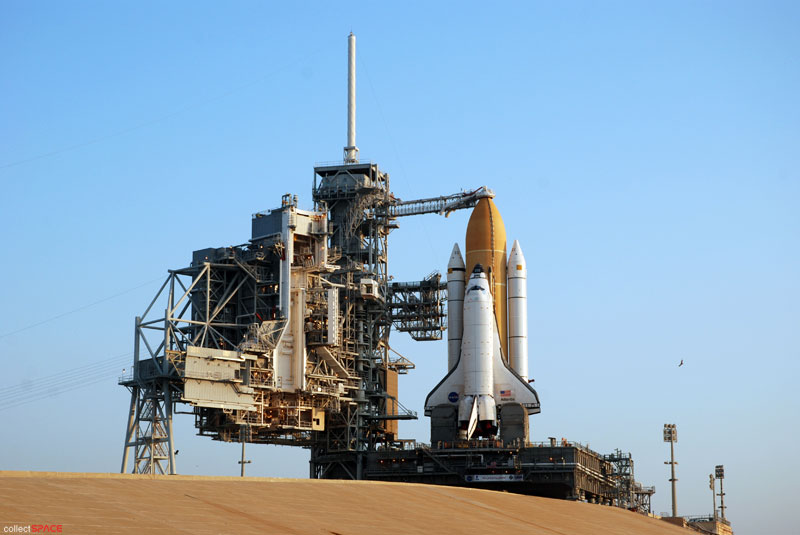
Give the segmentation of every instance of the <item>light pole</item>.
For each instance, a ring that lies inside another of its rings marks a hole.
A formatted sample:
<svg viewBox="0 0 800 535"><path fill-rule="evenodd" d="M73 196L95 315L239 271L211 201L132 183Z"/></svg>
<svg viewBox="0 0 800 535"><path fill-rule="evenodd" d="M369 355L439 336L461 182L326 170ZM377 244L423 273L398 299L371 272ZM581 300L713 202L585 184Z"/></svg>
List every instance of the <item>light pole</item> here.
<svg viewBox="0 0 800 535"><path fill-rule="evenodd" d="M672 517L677 517L676 488L677 479L675 476L675 465L677 464L674 459L674 443L677 442L677 430L675 424L664 424L664 428L663 432L664 442L670 442L670 452L671 456L670 461L663 463L671 465L671 478L669 481L671 482L672 498Z"/></svg>
<svg viewBox="0 0 800 535"><path fill-rule="evenodd" d="M725 494L723 489L724 471L724 465L717 465L715 468L716 479L719 479L720 483L720 493L718 494L720 497L720 506L721 516L724 521L726 519L725 515L725 511L724 498Z"/></svg>
<svg viewBox="0 0 800 535"><path fill-rule="evenodd" d="M712 510L713 514L713 518L716 522L717 517L716 502L715 479L713 474L709 474L709 487L712 491L713 506Z"/></svg>

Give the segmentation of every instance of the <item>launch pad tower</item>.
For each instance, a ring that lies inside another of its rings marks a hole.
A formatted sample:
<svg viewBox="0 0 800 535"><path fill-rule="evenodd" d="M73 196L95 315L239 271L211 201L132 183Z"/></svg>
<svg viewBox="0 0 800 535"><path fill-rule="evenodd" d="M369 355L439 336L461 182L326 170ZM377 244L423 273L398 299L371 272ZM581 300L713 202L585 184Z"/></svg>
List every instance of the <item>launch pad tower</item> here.
<svg viewBox="0 0 800 535"><path fill-rule="evenodd" d="M389 336L391 328L410 333L416 340L438 340L444 330L444 286L438 273L413 283L390 283L388 275L388 237L398 217L468 208L492 193L484 188L464 194L403 202L389 191L389 176L372 163L353 163L315 168L314 211L299 210L295 196L285 195L280 208L252 216L252 237L246 245L195 250L191 266L171 271L143 315L136 318L133 373L119 381L132 392L122 468L126 472L132 450L134 473L176 473L172 420L178 404L190 404L199 434L216 440L303 446L311 449L311 477L361 478L360 454L397 441L397 420L417 418L397 401L397 376L413 368L411 361L390 355ZM151 318L156 310L165 312Z"/></svg>
<svg viewBox="0 0 800 535"><path fill-rule="evenodd" d="M314 168L313 210L300 210L296 195L284 195L279 208L253 215L250 240L242 245L194 251L190 266L171 271L144 313L135 320L134 363L131 374L119 380L131 393L121 472L173 474L177 472L172 421L179 405L190 405L198 433L216 440L302 446L311 450L310 476L317 478L363 478L364 454L398 442L397 420L417 418L398 402L398 376L415 367L410 361L390 354L389 337L392 326L418 340L440 340L445 329L444 285L438 272L412 283L390 283L388 268L388 238L400 217L470 208L493 193L485 188L453 195L409 201L399 200L390 190L389 175L372 162L360 162L355 141L355 37L350 34L348 56L348 136L343 163Z"/></svg>

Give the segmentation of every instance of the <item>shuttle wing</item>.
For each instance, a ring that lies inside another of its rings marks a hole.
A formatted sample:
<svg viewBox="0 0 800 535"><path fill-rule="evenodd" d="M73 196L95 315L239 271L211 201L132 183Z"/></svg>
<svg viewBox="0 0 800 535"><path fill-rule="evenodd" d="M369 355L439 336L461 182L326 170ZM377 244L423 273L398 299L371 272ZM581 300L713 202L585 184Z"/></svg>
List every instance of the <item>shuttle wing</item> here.
<svg viewBox="0 0 800 535"><path fill-rule="evenodd" d="M464 389L464 384L463 375L460 369L461 359L460 357L455 366L436 386L427 396L424 406L426 416L431 416L431 410L436 406L451 403L456 407Z"/></svg>
<svg viewBox="0 0 800 535"><path fill-rule="evenodd" d="M506 364L503 358L500 344L498 331L495 324L494 331L493 370L493 396L496 404L501 405L507 403L518 403L524 406L530 414L536 414L540 412L540 403L536 391L523 379ZM426 416L430 416L432 409L436 406L446 404L457 405L464 393L464 381L461 367L463 352L454 368L440 381L427 397L424 405Z"/></svg>
<svg viewBox="0 0 800 535"><path fill-rule="evenodd" d="M494 335L494 354L493 359L494 381L494 398L497 405L508 403L519 403L527 409L529 414L535 414L540 413L540 405L537 393L528 383L506 364L502 356L498 331L495 326Z"/></svg>

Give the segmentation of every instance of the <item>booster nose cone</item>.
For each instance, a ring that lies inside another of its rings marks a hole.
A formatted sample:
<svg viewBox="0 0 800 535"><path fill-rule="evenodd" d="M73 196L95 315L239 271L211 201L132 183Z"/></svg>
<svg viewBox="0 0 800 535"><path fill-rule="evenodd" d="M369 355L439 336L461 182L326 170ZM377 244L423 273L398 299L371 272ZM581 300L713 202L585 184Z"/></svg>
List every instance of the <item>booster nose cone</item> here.
<svg viewBox="0 0 800 535"><path fill-rule="evenodd" d="M448 273L458 270L465 271L465 264L459 248L457 243L455 243L449 260L448 267Z"/></svg>
<svg viewBox="0 0 800 535"><path fill-rule="evenodd" d="M509 257L508 267L509 277L511 277L514 271L526 271L526 262L520 245L518 240L514 240Z"/></svg>

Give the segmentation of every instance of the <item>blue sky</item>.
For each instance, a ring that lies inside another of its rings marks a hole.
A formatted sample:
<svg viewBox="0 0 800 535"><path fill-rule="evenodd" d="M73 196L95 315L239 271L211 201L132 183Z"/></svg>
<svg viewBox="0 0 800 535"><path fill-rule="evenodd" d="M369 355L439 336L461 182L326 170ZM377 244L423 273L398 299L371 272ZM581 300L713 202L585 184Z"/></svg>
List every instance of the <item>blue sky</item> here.
<svg viewBox="0 0 800 535"><path fill-rule="evenodd" d="M301 207L309 207L313 164L339 159L345 142L346 36L352 29L358 36L358 143L362 154L390 173L395 195L407 199L446 194L483 185L493 188L510 238L520 240L529 266L530 369L542 402L542 413L531 419L534 440L565 436L603 452L632 451L639 481L656 487L655 512L671 508L662 424L678 424L678 507L681 514L708 514L707 478L716 463L726 465L726 504L737 533L790 533L792 484L800 475L798 466L774 457L800 443L794 387L800 368L800 215L799 6L791 2L625 2L507 3L488 9L485 3L301 4L182 2L5 2L0 7L0 222L3 250L0 320L0 403L20 390L22 404L1 411L0 469L115 471L119 468L128 395L110 370L132 350L133 318L144 310L166 269L186 266L194 249L246 242L251 213L277 207L284 192L299 194ZM397 280L416 280L445 267L453 242L462 242L469 213L403 219L390 240L390 270ZM425 394L439 381L446 365L446 343L417 343L396 332L391 345L418 365L401 383L401 402L420 413ZM177 418L180 473L237 474L238 448L195 437L191 417ZM307 451L251 446L251 475L307 476ZM400 423L404 435L427 441L429 422ZM94 381L83 388L63 391L82 377Z"/></svg>

